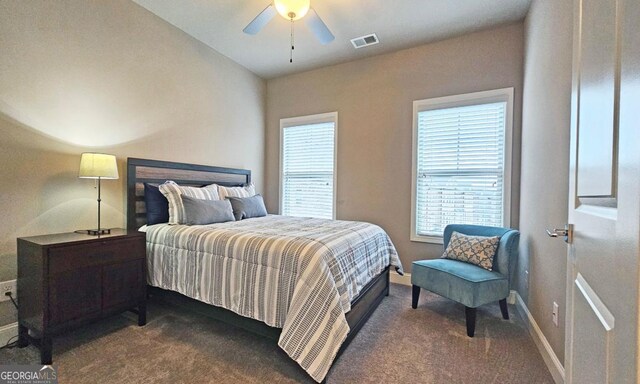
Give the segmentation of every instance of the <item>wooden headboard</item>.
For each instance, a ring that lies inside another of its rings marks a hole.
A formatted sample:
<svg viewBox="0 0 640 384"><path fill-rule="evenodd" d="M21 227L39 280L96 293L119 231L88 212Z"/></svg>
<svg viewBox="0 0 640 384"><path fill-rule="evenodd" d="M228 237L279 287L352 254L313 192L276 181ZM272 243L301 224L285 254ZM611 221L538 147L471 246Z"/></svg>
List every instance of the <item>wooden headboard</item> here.
<svg viewBox="0 0 640 384"><path fill-rule="evenodd" d="M172 180L181 185L198 186L198 187L215 183L224 186L240 186L251 182L251 170L229 168L163 161L134 158L127 158L127 228L134 229L146 224L146 210L144 198L144 183L161 184L168 180Z"/></svg>

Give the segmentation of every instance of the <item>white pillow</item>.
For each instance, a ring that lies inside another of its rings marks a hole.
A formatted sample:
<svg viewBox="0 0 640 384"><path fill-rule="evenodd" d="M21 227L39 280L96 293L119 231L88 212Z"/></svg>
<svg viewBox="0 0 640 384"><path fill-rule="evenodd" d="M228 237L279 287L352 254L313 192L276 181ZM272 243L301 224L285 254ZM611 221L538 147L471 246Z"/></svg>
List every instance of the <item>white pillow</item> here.
<svg viewBox="0 0 640 384"><path fill-rule="evenodd" d="M251 183L241 187L230 187L218 186L218 192L220 200L224 200L228 197L238 197L242 198L247 197L251 197L256 195L254 183Z"/></svg>
<svg viewBox="0 0 640 384"><path fill-rule="evenodd" d="M166 182L158 186L159 190L168 200L169 219L168 224L185 224L186 217L181 195L183 195L202 200L221 200L218 193L218 186L215 184L208 185L200 188L197 187L181 186L173 181L166 181Z"/></svg>

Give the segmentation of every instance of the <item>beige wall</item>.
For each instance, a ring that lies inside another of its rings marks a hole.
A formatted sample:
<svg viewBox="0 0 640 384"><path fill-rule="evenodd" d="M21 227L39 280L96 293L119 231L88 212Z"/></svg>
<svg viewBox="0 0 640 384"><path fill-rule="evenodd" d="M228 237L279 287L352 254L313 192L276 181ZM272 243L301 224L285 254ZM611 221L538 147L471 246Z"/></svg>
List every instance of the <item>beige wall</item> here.
<svg viewBox="0 0 640 384"><path fill-rule="evenodd" d="M94 182L77 178L80 153L84 151L102 151L118 155L121 180L103 182L103 225L107 227L124 227L126 157L139 157L251 169L259 191L263 184L264 128L266 83L260 78L128 0L73 0L39 1L0 1L0 176L0 211L0 262L2 279L15 278L15 237L38 234L61 232L95 226L96 207Z"/></svg>
<svg viewBox="0 0 640 384"><path fill-rule="evenodd" d="M412 101L421 99L508 87L515 87L512 225L518 224L519 156L523 54L523 24L516 24L378 56L270 80L267 84L266 158L265 163L266 201L269 212L277 212L279 207L279 120L283 118L334 111L338 111L337 184L337 218L368 221L382 226L390 235L400 254L405 270L409 271L413 260L440 257L442 245L410 242L412 147Z"/></svg>
<svg viewBox="0 0 640 384"><path fill-rule="evenodd" d="M280 78L266 82L129 1L20 1L0 2L0 206L4 215L0 223L0 281L14 277L15 237L93 227L95 216L95 192L92 181L76 178L80 152L102 151L118 155L121 180L103 182L103 225L113 227L125 226L125 157L151 158L252 169L259 191L263 188L270 213L278 211L279 118L333 111L339 111L337 218L376 222L389 232L408 271L413 260L440 256L441 246L409 241L410 219L412 100L514 86L515 90L512 224L523 231L521 272L530 270L530 291L524 278L519 280L519 289L558 356L563 360L563 327L556 328L550 323L551 302L556 300L564 311L565 246L545 239L543 228L566 222L566 192L570 78L571 7L569 2L535 1L525 23L493 29L406 50ZM0 325L13 320L4 305L0 310ZM520 123L523 118L522 176L520 172ZM523 69L525 114L521 114ZM542 193L541 184L554 193ZM523 44L526 48L526 60L523 65Z"/></svg>
<svg viewBox="0 0 640 384"><path fill-rule="evenodd" d="M560 227L568 221L568 196L572 41L572 1L558 1L534 0L525 22L525 53L522 131L520 228L521 232L520 260L518 289L533 316L561 362L564 361L564 339L566 268L566 243L546 237L545 228ZM559 328L552 324L552 306L554 301L560 305ZM525 272L529 271L528 283Z"/></svg>

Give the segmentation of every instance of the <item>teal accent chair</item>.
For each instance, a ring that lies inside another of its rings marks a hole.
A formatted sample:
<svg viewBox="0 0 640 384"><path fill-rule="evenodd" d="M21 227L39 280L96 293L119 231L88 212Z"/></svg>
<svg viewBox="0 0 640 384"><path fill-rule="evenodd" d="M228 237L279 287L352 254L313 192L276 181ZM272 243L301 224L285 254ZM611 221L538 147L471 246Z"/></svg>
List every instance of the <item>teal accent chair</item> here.
<svg viewBox="0 0 640 384"><path fill-rule="evenodd" d="M489 271L475 265L455 260L445 259L421 260L413 262L411 278L413 287L412 308L417 308L421 288L425 289L465 305L467 335L473 338L475 330L476 308L489 302L499 301L503 319L509 319L506 299L510 291L510 283L518 256L519 232L515 229L472 225L449 225L444 228L443 239L445 250L454 231L465 235L482 236L497 236L501 238L493 262L493 270Z"/></svg>

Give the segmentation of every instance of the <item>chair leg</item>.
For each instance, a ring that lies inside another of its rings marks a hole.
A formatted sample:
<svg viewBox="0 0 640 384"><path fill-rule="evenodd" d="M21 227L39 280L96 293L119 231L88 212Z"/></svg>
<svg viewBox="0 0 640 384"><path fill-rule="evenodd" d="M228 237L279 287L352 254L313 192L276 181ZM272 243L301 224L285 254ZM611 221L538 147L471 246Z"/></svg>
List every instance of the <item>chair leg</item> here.
<svg viewBox="0 0 640 384"><path fill-rule="evenodd" d="M509 318L507 303L507 299L506 298L499 301L500 308L502 313L503 319L508 320Z"/></svg>
<svg viewBox="0 0 640 384"><path fill-rule="evenodd" d="M467 335L470 337L474 337L475 330L476 316L476 308L467 307L465 306L466 323L467 331Z"/></svg>
<svg viewBox="0 0 640 384"><path fill-rule="evenodd" d="M417 308L420 292L421 288L419 286L415 285L413 285L412 296L412 308L415 309Z"/></svg>

